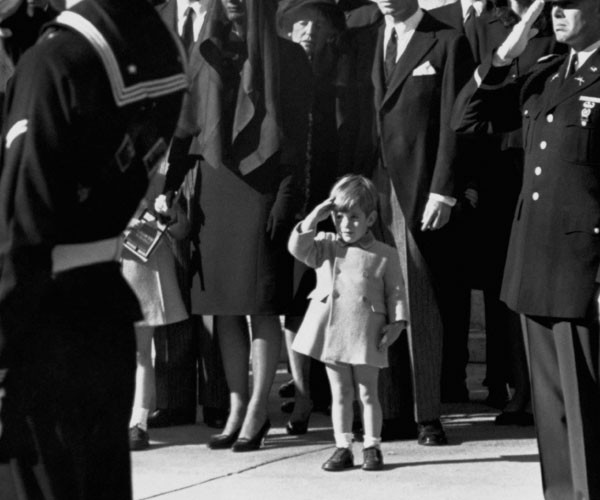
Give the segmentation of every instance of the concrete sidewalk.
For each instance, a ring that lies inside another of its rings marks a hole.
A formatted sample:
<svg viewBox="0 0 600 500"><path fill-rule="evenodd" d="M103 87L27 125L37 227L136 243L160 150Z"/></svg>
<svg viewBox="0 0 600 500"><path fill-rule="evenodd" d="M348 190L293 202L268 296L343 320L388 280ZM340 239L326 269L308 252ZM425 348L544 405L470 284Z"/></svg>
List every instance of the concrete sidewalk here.
<svg viewBox="0 0 600 500"><path fill-rule="evenodd" d="M285 431L286 416L279 411L280 400L275 393L278 385L290 377L282 370L278 373L270 403L272 428L262 449L256 452L234 453L229 450L209 450L204 444L216 430L200 425L151 430L151 449L132 454L135 499L195 500L199 499L282 500L326 499L331 500L377 499L434 500L543 500L537 447L533 427L496 427L492 421L497 412L482 404L486 391L481 385L485 365L469 364L469 386L472 403L456 405L445 405L443 419L449 440L448 447L420 447L415 440L383 443L385 470L380 472L365 472L358 467L362 462L361 443L354 444L356 469L335 473L321 471L321 465L333 452L330 418L318 413L312 415L308 433L304 436L288 436Z"/></svg>

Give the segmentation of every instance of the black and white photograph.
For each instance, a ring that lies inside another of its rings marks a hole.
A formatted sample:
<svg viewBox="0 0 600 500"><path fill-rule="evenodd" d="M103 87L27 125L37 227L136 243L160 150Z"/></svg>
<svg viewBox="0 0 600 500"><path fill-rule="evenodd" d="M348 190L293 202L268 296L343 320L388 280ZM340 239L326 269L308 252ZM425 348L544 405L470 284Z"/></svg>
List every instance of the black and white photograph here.
<svg viewBox="0 0 600 500"><path fill-rule="evenodd" d="M457 500L600 500L600 0L0 0L0 500Z"/></svg>

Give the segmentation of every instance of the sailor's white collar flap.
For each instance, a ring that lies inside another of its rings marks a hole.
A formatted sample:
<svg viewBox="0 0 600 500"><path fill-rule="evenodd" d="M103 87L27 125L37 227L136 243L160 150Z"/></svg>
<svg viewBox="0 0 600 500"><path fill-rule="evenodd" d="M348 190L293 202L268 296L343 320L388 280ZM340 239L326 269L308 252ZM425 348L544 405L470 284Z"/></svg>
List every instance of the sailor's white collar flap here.
<svg viewBox="0 0 600 500"><path fill-rule="evenodd" d="M122 107L146 99L156 98L181 91L188 88L188 80L186 74L186 56L180 43L174 39L174 46L179 52L179 68L175 71L165 71L159 75L150 75L144 71L143 57L153 56L149 54L143 54L140 60L128 60L123 56L118 57L107 37L92 22L82 15L76 12L68 10L60 13L53 23L67 27L77 32L87 39L99 56L105 68L110 84L116 105Z"/></svg>

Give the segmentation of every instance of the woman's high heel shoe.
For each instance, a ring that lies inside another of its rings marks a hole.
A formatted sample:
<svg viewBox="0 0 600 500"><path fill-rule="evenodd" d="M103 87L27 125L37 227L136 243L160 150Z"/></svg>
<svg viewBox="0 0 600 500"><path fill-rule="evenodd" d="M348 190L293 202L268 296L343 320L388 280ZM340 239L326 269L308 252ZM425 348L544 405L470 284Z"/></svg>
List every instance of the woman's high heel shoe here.
<svg viewBox="0 0 600 500"><path fill-rule="evenodd" d="M209 440L207 444L208 448L213 449L224 449L231 448L236 441L239 435L241 428L237 430L230 434L220 434L212 436Z"/></svg>
<svg viewBox="0 0 600 500"><path fill-rule="evenodd" d="M258 450L262 444L270 428L271 424L268 418L264 424L259 430L256 435L250 438L239 438L234 444L233 442L232 451L236 452L240 452L253 451Z"/></svg>

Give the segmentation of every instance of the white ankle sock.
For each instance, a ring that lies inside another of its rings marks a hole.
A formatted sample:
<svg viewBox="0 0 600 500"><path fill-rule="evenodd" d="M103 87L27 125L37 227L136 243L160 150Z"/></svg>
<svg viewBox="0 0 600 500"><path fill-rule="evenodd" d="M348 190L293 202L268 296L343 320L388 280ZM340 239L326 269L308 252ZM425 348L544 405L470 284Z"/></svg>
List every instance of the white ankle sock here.
<svg viewBox="0 0 600 500"><path fill-rule="evenodd" d="M149 414L149 409L141 408L133 408L129 427L139 426L138 427L145 431L147 430L147 422Z"/></svg>
<svg viewBox="0 0 600 500"><path fill-rule="evenodd" d="M353 434L351 433L334 433L334 437L336 445L336 447L341 448L346 448L350 449L352 448L352 444Z"/></svg>
<svg viewBox="0 0 600 500"><path fill-rule="evenodd" d="M374 447L380 449L381 447L381 439L380 437L376 437L370 436L365 435L364 438L363 444L364 448Z"/></svg>

